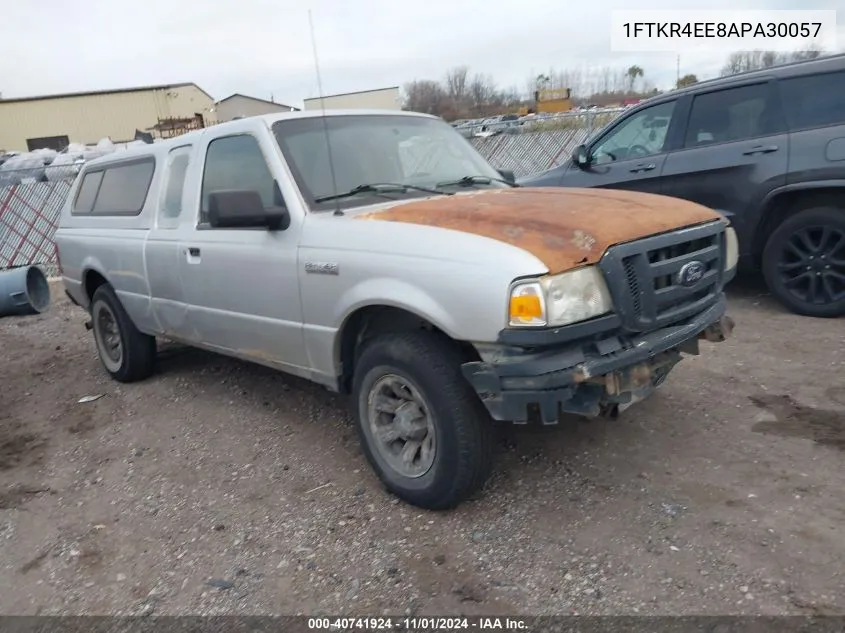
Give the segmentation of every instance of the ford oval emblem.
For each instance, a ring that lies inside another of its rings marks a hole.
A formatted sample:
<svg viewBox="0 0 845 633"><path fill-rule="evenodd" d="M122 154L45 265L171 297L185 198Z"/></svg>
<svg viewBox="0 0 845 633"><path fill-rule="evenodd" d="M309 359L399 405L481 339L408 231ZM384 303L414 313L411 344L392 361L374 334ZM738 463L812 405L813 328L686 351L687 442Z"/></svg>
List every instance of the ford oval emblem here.
<svg viewBox="0 0 845 633"><path fill-rule="evenodd" d="M691 287L700 281L703 277L706 271L706 266L703 262L696 260L687 263L681 267L677 274L677 283L685 287Z"/></svg>

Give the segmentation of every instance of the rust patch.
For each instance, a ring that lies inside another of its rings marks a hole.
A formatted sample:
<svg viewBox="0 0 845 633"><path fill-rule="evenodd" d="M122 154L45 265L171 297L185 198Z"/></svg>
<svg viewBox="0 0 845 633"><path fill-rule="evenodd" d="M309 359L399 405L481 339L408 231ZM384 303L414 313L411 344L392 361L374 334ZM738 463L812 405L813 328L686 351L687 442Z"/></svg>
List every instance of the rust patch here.
<svg viewBox="0 0 845 633"><path fill-rule="evenodd" d="M511 189L485 190L400 204L390 208L354 217L362 219L409 223L451 229L494 239L514 245L531 253L544 263L552 274L586 264L596 263L610 246L648 236L719 219L720 215L704 206L674 198L645 193L603 189L557 188L515 188Z"/></svg>

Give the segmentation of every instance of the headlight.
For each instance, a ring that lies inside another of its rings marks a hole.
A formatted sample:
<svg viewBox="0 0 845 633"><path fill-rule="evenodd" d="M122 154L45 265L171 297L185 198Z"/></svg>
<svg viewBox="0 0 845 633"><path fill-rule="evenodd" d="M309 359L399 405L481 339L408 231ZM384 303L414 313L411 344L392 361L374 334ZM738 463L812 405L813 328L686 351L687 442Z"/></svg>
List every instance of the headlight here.
<svg viewBox="0 0 845 633"><path fill-rule="evenodd" d="M732 227L727 227L725 232L726 238L726 253L725 258L724 271L727 272L736 267L739 256L739 251L738 240L735 231Z"/></svg>
<svg viewBox="0 0 845 633"><path fill-rule="evenodd" d="M522 327L561 326L581 321L605 314L612 310L612 302L608 288L600 271L592 265L577 270L529 281L519 282L512 287L509 305L509 326L514 327Z"/></svg>

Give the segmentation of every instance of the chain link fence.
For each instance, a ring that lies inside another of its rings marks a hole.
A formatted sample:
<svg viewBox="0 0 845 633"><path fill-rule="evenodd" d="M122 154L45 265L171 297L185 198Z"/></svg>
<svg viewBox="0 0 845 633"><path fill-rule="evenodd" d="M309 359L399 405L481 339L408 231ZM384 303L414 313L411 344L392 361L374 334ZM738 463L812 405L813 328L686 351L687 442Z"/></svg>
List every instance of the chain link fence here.
<svg viewBox="0 0 845 633"><path fill-rule="evenodd" d="M71 188L72 180L63 180L52 182L40 182L16 185L0 189L0 269L35 264L40 265L48 276L55 276L58 270L55 244L52 239L58 226L60 212Z"/></svg>
<svg viewBox="0 0 845 633"><path fill-rule="evenodd" d="M605 109L569 112L553 115L525 118L515 121L500 121L468 126L475 132L466 133L467 127L456 126L457 130L465 135L475 147L496 169L511 169L518 178L554 168L568 160L574 149L619 116L624 108Z"/></svg>
<svg viewBox="0 0 845 633"><path fill-rule="evenodd" d="M42 182L25 182L34 178L32 174L21 183L0 188L0 270L25 265L39 264L48 275L56 275L58 270L55 246L53 236L58 225L61 208L69 192L78 164L62 166L61 176L57 170L52 174L42 166L38 175ZM512 121L489 122L485 130L469 137L470 142L496 169L511 169L518 178L550 169L563 163L568 159L575 147L616 117L623 109L613 109L570 113L529 119L520 125L512 125ZM414 157L424 161L424 156Z"/></svg>

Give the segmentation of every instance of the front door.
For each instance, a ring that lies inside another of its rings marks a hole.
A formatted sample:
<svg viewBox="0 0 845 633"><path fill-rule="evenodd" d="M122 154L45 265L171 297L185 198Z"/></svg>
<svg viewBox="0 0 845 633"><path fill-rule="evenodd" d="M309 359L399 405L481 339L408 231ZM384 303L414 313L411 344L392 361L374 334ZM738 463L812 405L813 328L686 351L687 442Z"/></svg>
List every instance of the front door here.
<svg viewBox="0 0 845 633"><path fill-rule="evenodd" d="M565 187L601 187L659 193L661 188L660 178L667 155L667 143L670 138L669 132L674 121L677 102L673 100L655 105L633 113L621 120L593 144L590 150L592 160L589 166L581 167L573 163L568 168L561 183Z"/></svg>
<svg viewBox="0 0 845 633"><path fill-rule="evenodd" d="M244 119L244 132L208 140L199 196L199 210L195 229L180 242L180 271L189 308L188 317L195 335L203 345L241 357L276 366L299 374L308 364L305 350L297 271L297 246L300 223L299 218L293 218L289 229L281 231L249 228L212 228L207 221L208 197L213 191L232 190L251 190L259 193L267 206L284 204L266 158L273 150L265 136L249 133L255 123Z"/></svg>

